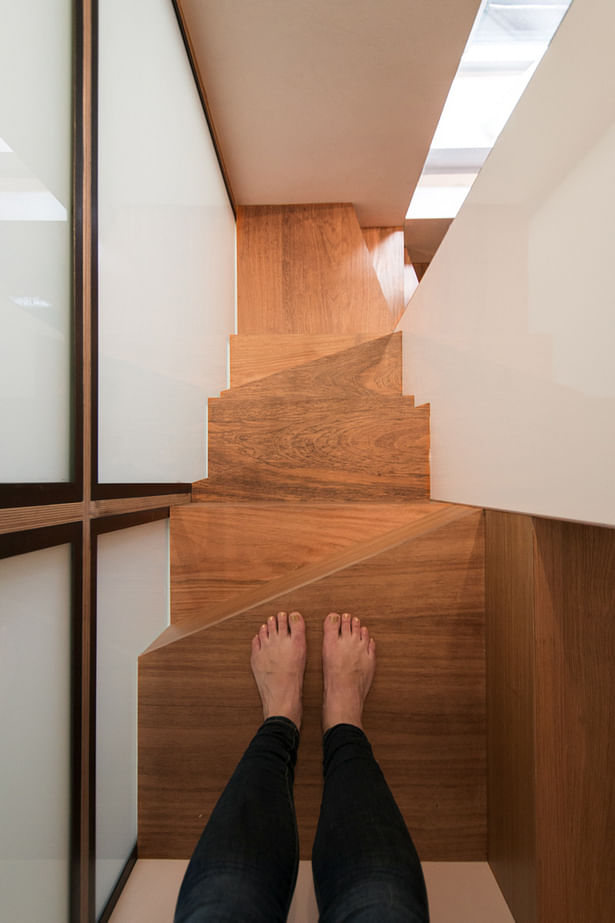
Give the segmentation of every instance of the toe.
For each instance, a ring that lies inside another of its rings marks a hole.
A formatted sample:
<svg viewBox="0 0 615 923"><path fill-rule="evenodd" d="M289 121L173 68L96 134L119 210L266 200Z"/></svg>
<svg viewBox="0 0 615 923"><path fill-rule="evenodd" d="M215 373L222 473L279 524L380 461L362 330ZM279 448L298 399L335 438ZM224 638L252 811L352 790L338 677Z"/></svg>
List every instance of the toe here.
<svg viewBox="0 0 615 923"><path fill-rule="evenodd" d="M360 639L360 619L354 615L351 619L351 630L354 637L355 635L357 639Z"/></svg>
<svg viewBox="0 0 615 923"><path fill-rule="evenodd" d="M336 612L331 612L326 617L324 625L324 635L334 637L339 635L340 627L340 615Z"/></svg>
<svg viewBox="0 0 615 923"><path fill-rule="evenodd" d="M253 655L254 654L261 650L261 644L259 634L256 634L253 638L251 643Z"/></svg>
<svg viewBox="0 0 615 923"><path fill-rule="evenodd" d="M300 638L305 635L305 623L302 614L296 610L293 610L289 616L289 628L291 636Z"/></svg>
<svg viewBox="0 0 615 923"><path fill-rule="evenodd" d="M369 640L369 632L367 627L362 626L360 629L360 640L363 642L368 642Z"/></svg>
<svg viewBox="0 0 615 923"><path fill-rule="evenodd" d="M281 611L277 613L277 625L278 631L281 636L287 635L289 630L288 627L288 615L285 611Z"/></svg>
<svg viewBox="0 0 615 923"><path fill-rule="evenodd" d="M278 630L276 616L273 615L268 617L267 624L268 632L270 637L275 636Z"/></svg>
<svg viewBox="0 0 615 923"><path fill-rule="evenodd" d="M376 643L372 636L369 641L368 649L368 653L370 656L374 656L375 654L376 647Z"/></svg>
<svg viewBox="0 0 615 923"><path fill-rule="evenodd" d="M268 628L266 624L263 624L259 631L259 639L261 644L265 643L268 640L269 636Z"/></svg>
<svg viewBox="0 0 615 923"><path fill-rule="evenodd" d="M342 626L341 630L342 636L349 636L351 632L351 615L346 612L342 614Z"/></svg>

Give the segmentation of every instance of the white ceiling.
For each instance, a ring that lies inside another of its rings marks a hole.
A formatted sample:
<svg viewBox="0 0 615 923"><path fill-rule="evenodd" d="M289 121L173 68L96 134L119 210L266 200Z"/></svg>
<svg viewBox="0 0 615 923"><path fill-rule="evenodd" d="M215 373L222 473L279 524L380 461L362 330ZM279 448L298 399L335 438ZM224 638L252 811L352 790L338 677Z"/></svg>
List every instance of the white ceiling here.
<svg viewBox="0 0 615 923"><path fill-rule="evenodd" d="M460 58L481 0L178 0L204 86L235 199L240 204L280 204L308 202L354 202L362 226L401 226Z"/></svg>

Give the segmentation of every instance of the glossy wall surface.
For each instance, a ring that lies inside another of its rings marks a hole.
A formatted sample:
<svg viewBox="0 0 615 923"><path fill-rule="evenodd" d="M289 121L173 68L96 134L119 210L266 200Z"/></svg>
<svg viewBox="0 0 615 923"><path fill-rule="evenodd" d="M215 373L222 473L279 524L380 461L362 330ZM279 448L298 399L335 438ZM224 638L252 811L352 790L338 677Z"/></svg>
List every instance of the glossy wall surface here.
<svg viewBox="0 0 615 923"><path fill-rule="evenodd" d="M615 287L612 252L615 235L615 71L612 52L615 8L609 0L575 0L416 292L399 327L404 330L404 392L415 394L417 402L431 401L432 498L603 524L615 524L615 362Z"/></svg>
<svg viewBox="0 0 615 923"><path fill-rule="evenodd" d="M3 0L0 4L0 473L0 482L64 482L70 480L71 286L72 272L71 241L72 89L72 3L68 0L36 0L26 3L13 3Z"/></svg>
<svg viewBox="0 0 615 923"><path fill-rule="evenodd" d="M206 400L227 386L227 337L235 330L235 223L171 2L164 0L107 0L100 4L99 69L99 479L103 482L160 482L193 481L205 476Z"/></svg>
<svg viewBox="0 0 615 923"><path fill-rule="evenodd" d="M97 597L97 702L96 715L97 737L96 788L96 904L97 918L105 905L136 843L137 831L137 657L168 624L168 520L155 522L101 535L98 540Z"/></svg>
<svg viewBox="0 0 615 923"><path fill-rule="evenodd" d="M71 548L67 544L0 560L0 735L2 750L0 767L0 920L66 922L69 912L71 700Z"/></svg>

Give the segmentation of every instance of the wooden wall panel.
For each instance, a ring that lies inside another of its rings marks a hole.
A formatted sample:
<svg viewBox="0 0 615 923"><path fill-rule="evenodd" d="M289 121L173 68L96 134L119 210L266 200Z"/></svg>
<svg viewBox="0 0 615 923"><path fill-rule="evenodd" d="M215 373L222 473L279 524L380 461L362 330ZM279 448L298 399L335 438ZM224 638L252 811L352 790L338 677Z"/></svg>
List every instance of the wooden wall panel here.
<svg viewBox="0 0 615 923"><path fill-rule="evenodd" d="M370 254L383 293L389 307L392 324L396 325L405 308L404 287L404 233L403 228L370 227L363 229L363 235Z"/></svg>
<svg viewBox="0 0 615 923"><path fill-rule="evenodd" d="M615 817L615 530L536 518L536 749L538 890L540 923L615 920L615 881L613 855Z"/></svg>
<svg viewBox="0 0 615 923"><path fill-rule="evenodd" d="M534 534L531 516L486 511L486 588L488 791L488 856L494 875L518 923L536 923L536 868L534 762Z"/></svg>
<svg viewBox="0 0 615 923"><path fill-rule="evenodd" d="M367 332L382 334L392 332L394 325L352 206L348 204L325 205L253 206L239 208L237 227L238 262L238 334L353 334Z"/></svg>
<svg viewBox="0 0 615 923"><path fill-rule="evenodd" d="M142 656L140 663L140 815L139 854L143 857L188 857L214 804L261 719L258 698L249 667L249 641L265 617L281 608L298 608L305 614L308 630L308 656L304 700L305 711L296 782L296 797L302 856L309 857L319 809L322 781L320 712L321 708L321 621L330 609L354 611L369 625L378 643L378 670L365 712L365 725L381 765L424 859L444 860L483 859L486 854L486 796L483 525L481 511L472 511L453 523L211 627L171 645Z"/></svg>

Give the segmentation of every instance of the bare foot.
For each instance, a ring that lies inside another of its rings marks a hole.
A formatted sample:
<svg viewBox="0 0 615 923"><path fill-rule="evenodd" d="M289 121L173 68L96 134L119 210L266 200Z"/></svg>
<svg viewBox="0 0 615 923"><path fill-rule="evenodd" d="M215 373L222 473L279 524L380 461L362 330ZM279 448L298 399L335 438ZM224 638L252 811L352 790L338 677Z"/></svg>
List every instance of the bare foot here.
<svg viewBox="0 0 615 923"><path fill-rule="evenodd" d="M363 706L371 685L375 670L375 641L369 637L368 628L361 627L359 618L346 613L341 616L337 613L331 613L325 618L322 656L324 682L323 705L323 732L337 724L346 723L362 728L362 718Z"/></svg>
<svg viewBox="0 0 615 923"><path fill-rule="evenodd" d="M262 625L258 633L252 640L251 667L262 702L264 719L274 716L283 716L289 718L300 729L302 714L302 688L306 657L306 646L305 625L302 615L295 611L288 616L286 612L280 612L275 616L269 617L267 624Z"/></svg>

